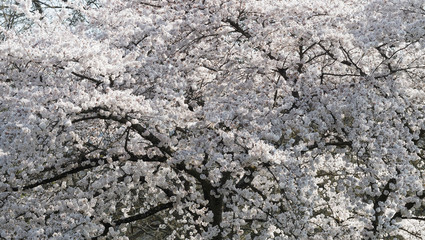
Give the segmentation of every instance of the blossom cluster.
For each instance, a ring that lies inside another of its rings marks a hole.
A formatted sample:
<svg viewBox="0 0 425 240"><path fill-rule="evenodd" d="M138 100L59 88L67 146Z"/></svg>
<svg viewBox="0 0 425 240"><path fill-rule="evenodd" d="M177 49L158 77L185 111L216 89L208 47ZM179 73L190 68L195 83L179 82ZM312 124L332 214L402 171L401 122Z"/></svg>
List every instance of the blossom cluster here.
<svg viewBox="0 0 425 240"><path fill-rule="evenodd" d="M425 4L419 0L328 1L306 0L264 1L246 0L176 1L136 0L54 1L20 0L2 7L3 14L0 32L0 238L13 239L145 239L153 235L170 239L353 239L425 238L425 203L425 83ZM12 16L22 21L13 23Z"/></svg>

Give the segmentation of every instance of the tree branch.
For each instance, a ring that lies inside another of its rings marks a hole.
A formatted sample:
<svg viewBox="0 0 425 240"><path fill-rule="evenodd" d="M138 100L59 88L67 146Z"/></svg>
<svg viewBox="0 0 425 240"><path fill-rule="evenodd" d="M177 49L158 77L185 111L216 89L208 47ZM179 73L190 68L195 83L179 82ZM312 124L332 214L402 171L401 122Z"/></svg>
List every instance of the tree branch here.
<svg viewBox="0 0 425 240"><path fill-rule="evenodd" d="M161 142L161 140L157 137L151 133L146 130L148 129L139 124L132 124L129 128L134 130L141 136L145 139L149 141L159 149L165 154L167 154L171 156L173 152L170 147L164 146L159 146ZM76 119L71 122L75 123L83 121L96 119L111 120L124 124L125 124L130 121L129 120L125 118L119 118L116 116L110 116L94 115L96 116L81 117L83 118ZM98 111L94 108L94 112Z"/></svg>
<svg viewBox="0 0 425 240"><path fill-rule="evenodd" d="M99 158L87 159L84 155L79 163L77 167L59 174L50 178L45 179L22 187L22 190L32 189L39 186L55 182L68 176L79 172L97 167L103 165L107 161L106 158ZM146 155L139 156L133 155L126 161L132 161L134 162L140 160L147 162L165 162L168 158L164 156L158 156L150 157ZM121 159L117 156L113 156L111 161L116 162ZM20 187L11 187L12 191L19 191Z"/></svg>
<svg viewBox="0 0 425 240"><path fill-rule="evenodd" d="M101 165L100 161L106 161L106 159L102 158L88 159L84 156L83 156L78 165L78 167L72 169L64 172L53 177L42 180L32 184L26 185L22 187L22 190L25 190L32 189L38 186L48 184L61 179L65 178L70 175L77 173L81 171L93 168L98 166ZM17 191L21 188L17 187L12 187L12 191ZM113 157L113 161L118 161L118 157Z"/></svg>
<svg viewBox="0 0 425 240"><path fill-rule="evenodd" d="M139 214L113 221L113 223L112 224L108 223L102 223L104 227L104 230L102 234L98 236L92 238L92 240L96 240L100 237L106 236L109 232L109 228L113 226L117 226L123 224L129 223L144 219L166 209L172 208L174 203L173 202L169 202L167 203L161 204L154 207L143 213Z"/></svg>
<svg viewBox="0 0 425 240"><path fill-rule="evenodd" d="M95 79L81 74L74 72L70 72L74 75L83 79L85 79L93 82L96 83L96 87L98 87L101 83L102 85L102 81L98 80Z"/></svg>
<svg viewBox="0 0 425 240"><path fill-rule="evenodd" d="M235 30L237 32L241 34L247 38L248 38L248 39L252 37L251 34L250 34L246 31L242 29L240 25L236 22L230 19L227 19L225 22L229 23Z"/></svg>

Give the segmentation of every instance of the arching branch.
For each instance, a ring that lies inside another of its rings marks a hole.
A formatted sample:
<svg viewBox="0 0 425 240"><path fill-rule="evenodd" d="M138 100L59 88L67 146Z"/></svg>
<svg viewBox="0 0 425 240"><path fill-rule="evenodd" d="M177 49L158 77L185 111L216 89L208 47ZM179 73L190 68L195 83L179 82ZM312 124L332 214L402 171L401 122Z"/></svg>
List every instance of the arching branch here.
<svg viewBox="0 0 425 240"><path fill-rule="evenodd" d="M141 220L154 215L157 213L167 209L172 208L174 203L173 202L169 202L167 203L161 204L154 207L143 213L135 215L129 217L116 220L111 224L109 223L102 223L104 227L104 230L102 234L98 236L92 238L92 240L96 240L107 235L109 232L109 228L113 226L118 226L122 224L131 223L136 221Z"/></svg>

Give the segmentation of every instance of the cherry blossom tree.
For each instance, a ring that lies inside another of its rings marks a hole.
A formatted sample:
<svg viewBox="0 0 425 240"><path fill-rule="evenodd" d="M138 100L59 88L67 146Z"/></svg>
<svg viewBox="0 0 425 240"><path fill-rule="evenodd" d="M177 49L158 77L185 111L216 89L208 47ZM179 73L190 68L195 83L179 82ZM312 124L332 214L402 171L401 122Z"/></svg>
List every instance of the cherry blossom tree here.
<svg viewBox="0 0 425 240"><path fill-rule="evenodd" d="M422 0L320 1L312 0L294 1L214 0L210 1L156 0L43 1L17 0L6 5L30 25L1 26L0 68L0 237L6 239L121 239L136 238L134 228L157 224L149 233L172 239L419 239L425 237L425 191L425 81L425 6Z"/></svg>

